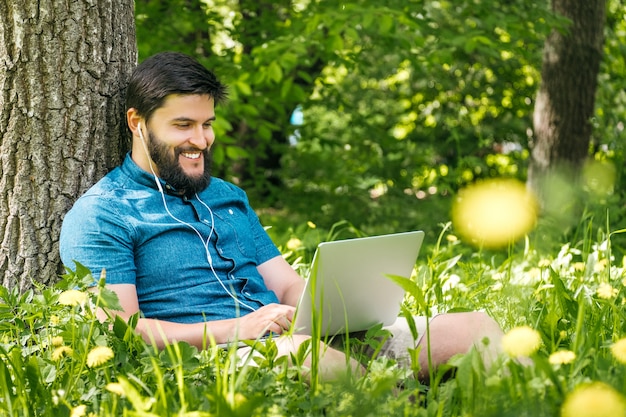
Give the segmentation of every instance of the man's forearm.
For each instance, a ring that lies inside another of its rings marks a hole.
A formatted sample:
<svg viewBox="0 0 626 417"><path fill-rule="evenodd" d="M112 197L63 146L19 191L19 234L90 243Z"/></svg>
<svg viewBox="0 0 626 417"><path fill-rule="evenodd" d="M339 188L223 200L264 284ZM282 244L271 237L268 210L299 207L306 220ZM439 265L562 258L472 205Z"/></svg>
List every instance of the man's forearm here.
<svg viewBox="0 0 626 417"><path fill-rule="evenodd" d="M176 341L184 341L200 349L205 348L213 343L221 344L233 341L237 339L237 319L232 319L188 324L165 321L155 319L141 318L138 322L136 330L143 338L148 343L154 343L157 347L162 348L168 343Z"/></svg>

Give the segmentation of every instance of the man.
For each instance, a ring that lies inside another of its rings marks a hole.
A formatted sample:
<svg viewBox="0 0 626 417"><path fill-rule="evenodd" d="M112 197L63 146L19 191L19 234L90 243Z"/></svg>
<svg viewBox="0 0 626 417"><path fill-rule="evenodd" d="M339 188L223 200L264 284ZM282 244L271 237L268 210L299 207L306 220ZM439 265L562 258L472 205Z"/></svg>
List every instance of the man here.
<svg viewBox="0 0 626 417"><path fill-rule="evenodd" d="M145 339L163 346L166 341L185 341L202 348L209 337L219 343L260 338L268 334L281 335L290 327L296 305L305 283L283 258L264 230L241 188L211 176L211 150L215 137L212 126L215 119L215 106L226 98L226 89L213 74L192 58L181 53L165 52L151 57L137 67L128 85L126 101L126 121L132 136L132 148L121 166L110 172L79 199L65 217L61 233L60 250L63 263L72 268L75 260L90 269L96 278L106 269L106 286L118 294L123 311L115 313L125 318L140 312L137 330ZM482 312L437 316L430 325L431 361L436 365L490 337L494 346L501 334L498 326ZM400 360L407 359L407 347L416 347L405 322L391 327L393 336L382 351ZM359 366L338 350L325 346L320 362L322 375L330 376L345 369L348 362L355 370ZM276 338L280 354L292 353L309 337L290 335ZM424 348L419 358L424 370L428 369L428 349ZM417 319L418 327L424 330L425 320ZM250 348L242 348L240 354L247 354ZM418 342L425 346L427 338Z"/></svg>

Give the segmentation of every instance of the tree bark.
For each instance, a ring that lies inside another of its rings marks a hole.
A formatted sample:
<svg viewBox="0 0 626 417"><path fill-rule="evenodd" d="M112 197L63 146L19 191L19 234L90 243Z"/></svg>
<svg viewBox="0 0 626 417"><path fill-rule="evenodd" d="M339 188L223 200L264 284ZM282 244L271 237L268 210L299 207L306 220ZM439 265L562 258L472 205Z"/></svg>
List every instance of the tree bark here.
<svg viewBox="0 0 626 417"><path fill-rule="evenodd" d="M55 280L61 271L58 250L58 238L63 215L78 196L120 161L128 146L123 118L123 90L137 59L133 0L80 0L71 2L54 0L0 0L0 215L0 275L4 286L28 289L36 282L47 284Z"/></svg>
<svg viewBox="0 0 626 417"><path fill-rule="evenodd" d="M568 179L575 179L583 163L588 156L592 129L590 120L593 115L599 68L602 57L605 0L552 0L552 7L554 12L569 19L571 23L565 31L554 30L546 40L543 54L542 73L542 83L538 92L533 117L534 139L528 176L529 185L541 195L541 184L543 179L553 174L567 175Z"/></svg>

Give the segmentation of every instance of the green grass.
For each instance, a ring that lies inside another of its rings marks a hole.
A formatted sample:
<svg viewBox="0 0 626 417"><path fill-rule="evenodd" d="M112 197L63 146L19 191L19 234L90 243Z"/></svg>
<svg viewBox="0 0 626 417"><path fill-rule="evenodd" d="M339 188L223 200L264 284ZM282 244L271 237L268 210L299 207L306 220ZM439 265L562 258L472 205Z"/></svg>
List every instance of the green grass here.
<svg viewBox="0 0 626 417"><path fill-rule="evenodd" d="M279 358L271 340L260 347L261 355L253 366L238 364L233 353L210 344L202 351L183 343L175 343L160 351L142 340L132 331L135 316L128 324L118 319L102 323L95 319L94 306L115 306L115 297L107 291L85 292L91 276L83 267L69 273L54 287L38 287L21 295L17 290L0 287L0 415L15 416L421 416L569 416L565 402L582 416L615 414L615 408L607 411L586 401L583 388L589 387L607 395L602 404L612 404L622 411L626 382L626 349L611 349L615 342L626 336L624 305L626 298L624 261L613 256L612 243L621 233L606 234L606 226L598 228L585 219L579 228L586 231L574 241L564 242L549 256L532 248L532 237L504 252L484 252L463 245L446 225L437 240L422 252L404 307L406 311L417 314L459 310L486 310L508 331L524 324L536 330L543 341L538 351L531 353L529 365L522 365L505 354L488 370L475 353L455 357L447 367L454 370L454 378L442 379L444 368L427 388L413 378L415 369L399 369L393 362L378 357L369 363L365 377L351 376L339 381L306 384L301 366L287 366L287 358ZM302 272L309 267L311 249L317 242L357 231L345 222L326 232L306 223L278 239L286 258ZM112 358L101 357L101 364L88 356L96 345L111 348ZM561 350L571 351L576 357L569 363L554 363L553 353ZM293 363L302 363L305 350L294 354ZM77 288L81 293L66 292Z"/></svg>

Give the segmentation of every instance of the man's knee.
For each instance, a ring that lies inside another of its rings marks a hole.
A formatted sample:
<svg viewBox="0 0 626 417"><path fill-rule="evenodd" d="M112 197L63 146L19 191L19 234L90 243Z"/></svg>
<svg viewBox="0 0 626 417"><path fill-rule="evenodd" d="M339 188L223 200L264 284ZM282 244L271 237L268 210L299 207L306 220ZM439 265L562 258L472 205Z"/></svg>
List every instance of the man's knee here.
<svg viewBox="0 0 626 417"><path fill-rule="evenodd" d="M452 356L459 353L465 353L474 347L483 350L487 350L495 353L499 350L499 346L502 335L502 330L495 320L485 313L478 311L474 312L450 313L440 315L434 318L430 324L428 335L419 343L424 350L428 342L430 350L441 362L446 361Z"/></svg>

